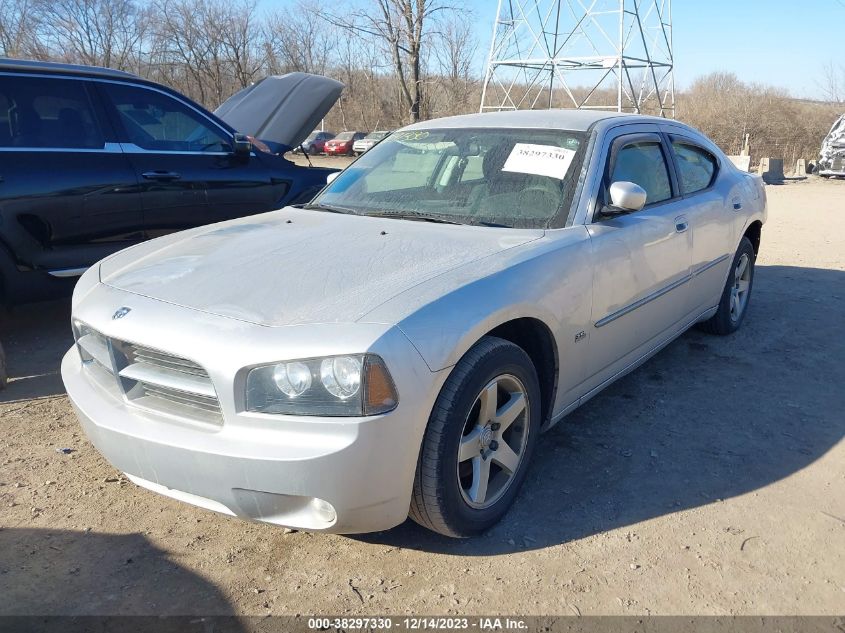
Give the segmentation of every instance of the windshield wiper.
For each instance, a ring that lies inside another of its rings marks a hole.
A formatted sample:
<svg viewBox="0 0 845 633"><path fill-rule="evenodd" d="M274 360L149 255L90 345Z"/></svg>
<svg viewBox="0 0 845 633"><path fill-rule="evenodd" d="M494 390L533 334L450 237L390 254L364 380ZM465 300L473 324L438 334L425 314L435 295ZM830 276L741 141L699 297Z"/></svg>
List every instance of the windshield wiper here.
<svg viewBox="0 0 845 633"><path fill-rule="evenodd" d="M331 205L327 205L322 203L310 203L301 206L302 209L309 210L315 210L335 213L359 215L361 214L350 208Z"/></svg>
<svg viewBox="0 0 845 633"><path fill-rule="evenodd" d="M423 221L437 223L459 225L463 223L457 221L445 218L441 216L409 211L405 212L399 211L386 211L382 212L365 213L370 217L381 217L403 219L415 221Z"/></svg>

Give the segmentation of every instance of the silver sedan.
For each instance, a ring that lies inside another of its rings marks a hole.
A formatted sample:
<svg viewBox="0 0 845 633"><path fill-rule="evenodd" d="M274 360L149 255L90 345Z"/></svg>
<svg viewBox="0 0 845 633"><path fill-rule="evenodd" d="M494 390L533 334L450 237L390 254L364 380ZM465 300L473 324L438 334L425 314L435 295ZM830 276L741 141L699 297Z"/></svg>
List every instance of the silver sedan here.
<svg viewBox="0 0 845 633"><path fill-rule="evenodd" d="M116 254L88 270L75 289L72 321L76 343L62 361L62 378L87 435L108 460L140 486L217 512L306 530L347 533L386 529L410 517L428 528L450 536L475 536L502 518L518 493L545 430L695 324L714 334L730 334L740 327L747 313L767 201L760 178L736 170L719 149L702 134L677 122L641 116L558 110L469 115L419 123L392 134L341 173L309 204L168 235Z"/></svg>

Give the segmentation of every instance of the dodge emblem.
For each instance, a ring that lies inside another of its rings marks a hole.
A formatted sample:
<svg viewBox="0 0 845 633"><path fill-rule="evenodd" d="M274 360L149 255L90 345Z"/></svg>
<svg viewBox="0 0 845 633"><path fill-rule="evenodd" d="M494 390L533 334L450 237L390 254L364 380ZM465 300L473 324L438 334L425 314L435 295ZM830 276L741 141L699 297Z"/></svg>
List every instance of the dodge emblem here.
<svg viewBox="0 0 845 633"><path fill-rule="evenodd" d="M127 315L132 309L128 307L121 307L112 315L112 319L115 320L120 319Z"/></svg>

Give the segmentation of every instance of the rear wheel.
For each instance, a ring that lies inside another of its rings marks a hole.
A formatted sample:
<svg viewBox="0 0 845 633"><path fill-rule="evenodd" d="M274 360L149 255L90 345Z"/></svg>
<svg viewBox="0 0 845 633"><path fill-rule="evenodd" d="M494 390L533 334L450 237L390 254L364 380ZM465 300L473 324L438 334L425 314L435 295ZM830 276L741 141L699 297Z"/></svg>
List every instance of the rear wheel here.
<svg viewBox="0 0 845 633"><path fill-rule="evenodd" d="M713 334L726 335L734 332L739 329L745 316L750 298L753 284L755 260L756 256L751 242L747 237L743 237L733 260L731 270L728 276L716 314L706 321L699 324L700 329Z"/></svg>
<svg viewBox="0 0 845 633"><path fill-rule="evenodd" d="M429 420L419 457L410 514L412 519L423 526L448 536L465 537L480 534L500 520L512 504L524 480L539 432L541 412L539 383L532 361L521 348L503 339L485 336L459 361L444 385Z"/></svg>

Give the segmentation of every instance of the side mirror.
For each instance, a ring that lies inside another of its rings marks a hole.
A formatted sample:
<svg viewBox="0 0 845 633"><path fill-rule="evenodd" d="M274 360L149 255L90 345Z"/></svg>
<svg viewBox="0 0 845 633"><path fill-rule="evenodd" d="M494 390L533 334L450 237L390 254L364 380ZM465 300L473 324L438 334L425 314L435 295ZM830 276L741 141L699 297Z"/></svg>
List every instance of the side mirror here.
<svg viewBox="0 0 845 633"><path fill-rule="evenodd" d="M340 172L339 171L337 172L333 172L327 175L326 179L326 183L327 185L331 183L339 176Z"/></svg>
<svg viewBox="0 0 845 633"><path fill-rule="evenodd" d="M236 133L233 138L233 152L236 157L244 158L248 158L252 150L252 143L247 135L238 133Z"/></svg>
<svg viewBox="0 0 845 633"><path fill-rule="evenodd" d="M647 198L647 192L641 187L634 183L626 181L619 181L611 184L609 188L609 192L611 200L611 206L602 210L602 215L613 216L621 213L641 210L645 205Z"/></svg>

